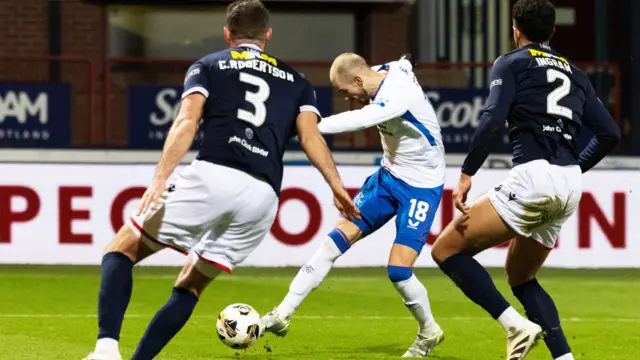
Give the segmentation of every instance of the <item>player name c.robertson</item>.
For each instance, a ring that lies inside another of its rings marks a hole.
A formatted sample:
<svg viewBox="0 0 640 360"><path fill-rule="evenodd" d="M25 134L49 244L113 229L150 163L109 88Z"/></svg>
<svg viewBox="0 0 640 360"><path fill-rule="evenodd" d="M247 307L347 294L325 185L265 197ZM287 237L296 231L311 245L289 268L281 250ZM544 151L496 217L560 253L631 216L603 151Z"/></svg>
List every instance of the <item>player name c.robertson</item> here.
<svg viewBox="0 0 640 360"><path fill-rule="evenodd" d="M261 156L266 157L268 156L269 152L263 149L256 146L253 146L246 141L246 139L242 139L236 136L233 136L229 138L229 143L236 142L240 144L248 150L252 152Z"/></svg>
<svg viewBox="0 0 640 360"><path fill-rule="evenodd" d="M222 60L218 62L219 69L224 70L230 69L237 70L246 69L251 69L272 75L272 76L292 82L296 81L292 73L277 68L277 60L265 54L251 51L241 51L243 52L234 51L230 52L234 60Z"/></svg>

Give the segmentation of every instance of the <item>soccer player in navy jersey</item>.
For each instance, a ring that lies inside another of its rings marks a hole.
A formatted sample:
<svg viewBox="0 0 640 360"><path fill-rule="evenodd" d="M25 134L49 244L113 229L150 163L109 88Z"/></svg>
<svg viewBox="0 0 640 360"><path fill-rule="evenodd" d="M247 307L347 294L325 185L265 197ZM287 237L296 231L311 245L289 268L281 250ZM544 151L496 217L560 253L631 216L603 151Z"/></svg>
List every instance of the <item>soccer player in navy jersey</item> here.
<svg viewBox="0 0 640 360"><path fill-rule="evenodd" d="M291 137L297 135L306 154L322 174L334 193L334 205L349 219L359 218L359 212L344 188L328 148L318 129L319 114L313 89L309 81L283 62L263 52L271 36L268 11L259 0L238 0L229 5L224 35L231 48L204 57L193 64L186 73L180 111L169 133L151 185L145 193L137 211L120 230L108 246L102 261L102 274L98 306L99 332L95 350L86 360L121 360L118 345L123 318L132 292L132 266L166 246L188 255L187 262L177 279L170 298L154 317L141 340L132 359L145 360L154 358L188 320L206 286L222 271L230 272L258 246L268 232L276 216L283 173L283 153ZM173 180L169 177L192 144L200 118L204 132L197 159Z"/></svg>
<svg viewBox="0 0 640 360"><path fill-rule="evenodd" d="M507 360L523 360L541 335L555 360L574 360L573 355L561 328L558 312L553 301L537 281L536 274L554 246L561 227L576 210L582 194L581 174L589 170L614 148L621 136L617 125L598 98L586 74L548 45L555 30L555 9L549 0L521 0L513 5L513 32L517 49L497 58L492 69L490 93L463 167L454 196L456 207L462 212L441 234L432 248L432 256L442 269L471 300L482 307L505 328L508 339ZM492 141L504 127L506 120L512 145L514 166L506 180L470 205L465 204L471 186L471 180L487 157ZM506 264L508 280L514 294L524 306L528 320L513 309L496 288L486 270L474 259L474 255L511 239ZM586 148L580 152L577 143L583 125L595 135Z"/></svg>

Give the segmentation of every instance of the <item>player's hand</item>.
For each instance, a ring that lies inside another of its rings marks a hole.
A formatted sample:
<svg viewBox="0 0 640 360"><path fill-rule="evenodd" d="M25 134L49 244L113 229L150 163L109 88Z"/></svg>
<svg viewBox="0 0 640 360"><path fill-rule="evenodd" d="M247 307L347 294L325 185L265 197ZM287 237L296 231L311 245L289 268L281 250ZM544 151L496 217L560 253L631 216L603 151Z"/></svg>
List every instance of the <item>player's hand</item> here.
<svg viewBox="0 0 640 360"><path fill-rule="evenodd" d="M136 212L136 216L146 213L150 210L155 211L159 209L163 205L166 200L168 194L166 191L166 180L158 179L154 179L151 185L148 187L143 196Z"/></svg>
<svg viewBox="0 0 640 360"><path fill-rule="evenodd" d="M457 186L453 194L453 198L456 208L464 214L467 214L469 208L466 203L467 199L467 195L471 188L471 176L461 173L459 181Z"/></svg>
<svg viewBox="0 0 640 360"><path fill-rule="evenodd" d="M350 221L354 219L360 219L360 211L353 202L350 196L346 190L342 186L340 188L334 191L334 203L337 209Z"/></svg>

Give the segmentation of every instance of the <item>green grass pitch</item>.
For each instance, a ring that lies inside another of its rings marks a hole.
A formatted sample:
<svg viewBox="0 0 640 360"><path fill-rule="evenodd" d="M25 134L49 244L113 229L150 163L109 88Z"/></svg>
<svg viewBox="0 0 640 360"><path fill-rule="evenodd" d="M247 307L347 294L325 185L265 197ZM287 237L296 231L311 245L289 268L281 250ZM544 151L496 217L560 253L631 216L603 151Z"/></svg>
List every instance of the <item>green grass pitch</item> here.
<svg viewBox="0 0 640 360"><path fill-rule="evenodd" d="M271 269L239 268L234 275L223 275L206 290L190 321L158 358L162 360L235 359L267 359L272 360L309 359L398 359L413 340L417 327L388 279L384 268L356 269L334 269L320 289L316 290L301 307L294 318L291 331L285 339L278 339L268 334L253 347L242 352L222 346L215 333L215 323L218 312L232 302L246 302L262 313L271 310L284 296L297 269ZM99 281L99 267L43 266L0 266L0 359L22 360L81 359L93 349L97 331L96 304ZM639 358L640 342L640 313L637 307L640 296L640 270L560 270L544 269L538 278L556 300L566 332L577 359L610 360L630 360ZM445 332L446 340L429 357L442 360L466 359L470 360L505 359L506 338L499 325L468 299L438 269L416 269L417 274L427 288L435 316ZM123 328L121 350L125 359L129 358L151 317L166 302L178 268L136 268L134 275L134 292ZM506 285L502 270L491 270L498 287L518 310L522 310ZM543 342L526 358L531 360L552 359Z"/></svg>

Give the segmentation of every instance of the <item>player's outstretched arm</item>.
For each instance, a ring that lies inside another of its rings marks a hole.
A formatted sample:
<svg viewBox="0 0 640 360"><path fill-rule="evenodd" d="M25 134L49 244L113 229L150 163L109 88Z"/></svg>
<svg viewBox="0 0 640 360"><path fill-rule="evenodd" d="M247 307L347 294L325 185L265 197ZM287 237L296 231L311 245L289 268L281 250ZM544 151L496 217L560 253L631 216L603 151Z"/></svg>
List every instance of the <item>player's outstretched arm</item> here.
<svg viewBox="0 0 640 360"><path fill-rule="evenodd" d="M138 215L145 211L151 206L156 206L165 190L166 181L173 172L181 160L190 148L196 133L206 99L201 93L192 93L183 98L179 113L172 126L169 132L163 148L161 158L156 168L152 183L147 190L144 195L138 209Z"/></svg>
<svg viewBox="0 0 640 360"><path fill-rule="evenodd" d="M353 203L348 193L345 189L329 149L324 139L318 130L317 116L314 112L304 111L299 114L296 123L297 131L301 146L303 150L311 162L321 173L331 188L334 194L334 201L339 210L350 220L354 218L360 218L359 211Z"/></svg>
<svg viewBox="0 0 640 360"><path fill-rule="evenodd" d="M579 164L583 173L587 172L608 154L617 144L621 138L620 130L618 126L607 110L597 97L592 86L589 85L582 123L595 135L585 149L581 153L579 159Z"/></svg>
<svg viewBox="0 0 640 360"><path fill-rule="evenodd" d="M386 102L376 102L366 106L361 109L345 112L325 118L318 126L321 133L326 134L332 134L355 131L371 127L403 115L408 109L405 103L401 101L390 101Z"/></svg>

